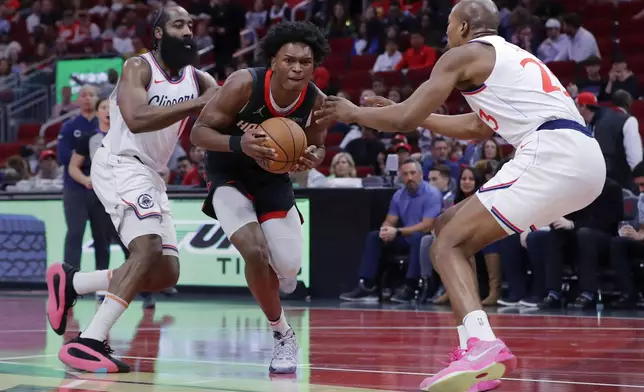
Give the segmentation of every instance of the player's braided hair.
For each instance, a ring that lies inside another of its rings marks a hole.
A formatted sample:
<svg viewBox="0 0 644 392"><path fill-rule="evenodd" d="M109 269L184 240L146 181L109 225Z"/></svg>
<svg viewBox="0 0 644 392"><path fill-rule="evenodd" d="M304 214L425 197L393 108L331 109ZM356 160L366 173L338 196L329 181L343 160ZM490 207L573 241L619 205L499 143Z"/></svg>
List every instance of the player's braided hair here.
<svg viewBox="0 0 644 392"><path fill-rule="evenodd" d="M325 59L329 52L329 45L327 40L323 33L317 26L310 22L306 21L298 21L294 22L283 22L271 27L260 43L261 52L266 64L270 64L271 60L275 57L283 45L290 43L301 43L310 47L313 53L315 65L319 65Z"/></svg>
<svg viewBox="0 0 644 392"><path fill-rule="evenodd" d="M164 7L161 7L153 12L150 18L151 23L152 41L152 49L156 51L158 48L159 41L156 37L154 33L156 27L160 27L163 29L169 18L167 13Z"/></svg>

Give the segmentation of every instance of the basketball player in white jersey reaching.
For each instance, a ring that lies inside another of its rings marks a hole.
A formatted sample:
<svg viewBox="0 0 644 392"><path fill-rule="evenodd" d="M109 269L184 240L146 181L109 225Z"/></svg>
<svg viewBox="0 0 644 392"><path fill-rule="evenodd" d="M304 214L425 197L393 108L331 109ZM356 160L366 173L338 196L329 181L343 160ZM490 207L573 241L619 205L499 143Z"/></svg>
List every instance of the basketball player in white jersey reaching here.
<svg viewBox="0 0 644 392"><path fill-rule="evenodd" d="M92 160L91 179L93 188L112 220L124 244L132 254L121 267L112 271L79 272L67 264L55 264L47 270L47 282L49 294L47 313L50 323L55 332L61 335L65 332L67 315L77 296L99 290L107 290L108 294L88 327L75 338L64 344L59 353L59 360L71 367L82 371L115 373L130 371L130 366L111 356L112 351L106 341L109 331L138 292L147 291L156 292L175 285L180 275L176 235L164 181L158 173L167 167L167 163L186 125L188 116L201 110L213 95L217 88L214 78L192 67L197 59L197 46L192 33L192 21L187 11L181 7L174 6L157 11L153 18L153 51L126 61L118 84L110 99L110 129Z"/></svg>
<svg viewBox="0 0 644 392"><path fill-rule="evenodd" d="M498 10L492 0L462 0L452 9L447 30L449 50L437 62L428 81L422 84L409 99L399 104L375 100L376 107L359 108L344 99L328 97L318 117L321 121L337 119L387 131L409 131L421 126L446 136L462 139L487 139L495 133L516 147L515 157L474 195L446 211L435 223L437 238L430 251L432 262L440 274L449 295L451 304L456 315L461 348L453 353L449 367L421 383L421 390L435 392L485 391L498 387L500 378L508 374L516 367L517 359L501 340L497 339L491 328L476 291L475 276L467 259L485 246L506 236L546 225L560 217L589 205L601 192L605 179L606 168L599 146L587 129L574 103L560 82L542 62L529 53L497 36L499 20ZM452 116L431 115L448 97L454 88L461 90L474 113Z"/></svg>

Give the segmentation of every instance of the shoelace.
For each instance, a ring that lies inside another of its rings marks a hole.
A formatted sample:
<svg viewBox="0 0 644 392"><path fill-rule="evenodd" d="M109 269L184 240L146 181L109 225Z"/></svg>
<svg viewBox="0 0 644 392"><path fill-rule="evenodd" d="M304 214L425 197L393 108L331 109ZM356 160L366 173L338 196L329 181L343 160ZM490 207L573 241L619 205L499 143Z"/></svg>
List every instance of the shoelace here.
<svg viewBox="0 0 644 392"><path fill-rule="evenodd" d="M110 354L110 355L114 353L114 351L108 343L107 340L105 340L101 343L103 343L103 348L105 353Z"/></svg>
<svg viewBox="0 0 644 392"><path fill-rule="evenodd" d="M448 365L461 359L466 353L467 352L459 347L456 347L449 353L448 358L448 362L443 362L444 365Z"/></svg>
<svg viewBox="0 0 644 392"><path fill-rule="evenodd" d="M292 359L296 356L296 351L295 336L288 336L286 337L282 337L276 344L274 357L279 360Z"/></svg>

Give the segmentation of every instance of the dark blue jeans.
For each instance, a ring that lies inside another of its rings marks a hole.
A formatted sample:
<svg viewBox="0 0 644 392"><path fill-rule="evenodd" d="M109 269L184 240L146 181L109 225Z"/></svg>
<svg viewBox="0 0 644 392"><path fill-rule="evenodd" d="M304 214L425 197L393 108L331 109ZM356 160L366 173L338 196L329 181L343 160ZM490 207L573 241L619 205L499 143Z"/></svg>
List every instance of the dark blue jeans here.
<svg viewBox="0 0 644 392"><path fill-rule="evenodd" d="M379 238L379 231L372 231L367 235L360 270L360 278L371 280L375 280L377 276L383 251L384 250L395 253L409 253L408 267L406 279L418 279L420 276L420 263L419 259L420 243L424 233L417 232L405 237L401 236L397 237L390 243L386 243Z"/></svg>

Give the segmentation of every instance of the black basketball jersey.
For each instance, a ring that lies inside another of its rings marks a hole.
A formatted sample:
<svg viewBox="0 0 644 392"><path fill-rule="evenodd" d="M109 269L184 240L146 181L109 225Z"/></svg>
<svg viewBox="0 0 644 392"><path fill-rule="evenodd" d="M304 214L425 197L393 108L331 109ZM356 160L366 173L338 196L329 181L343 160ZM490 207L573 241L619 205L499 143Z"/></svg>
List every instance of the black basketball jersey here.
<svg viewBox="0 0 644 392"><path fill-rule="evenodd" d="M279 113L271 103L270 92L270 82L272 70L265 68L248 68L253 78L252 92L248 104L237 114L233 123L225 129L218 129L220 133L235 136L240 136L249 131L256 129L262 122L274 117L283 117L291 119L299 125L302 129L306 128L311 117L313 108L318 95L318 88L310 81L293 107L286 113ZM236 171L240 169L247 169L256 170L269 174L258 165L254 159L242 153L206 151L206 170L211 173Z"/></svg>

